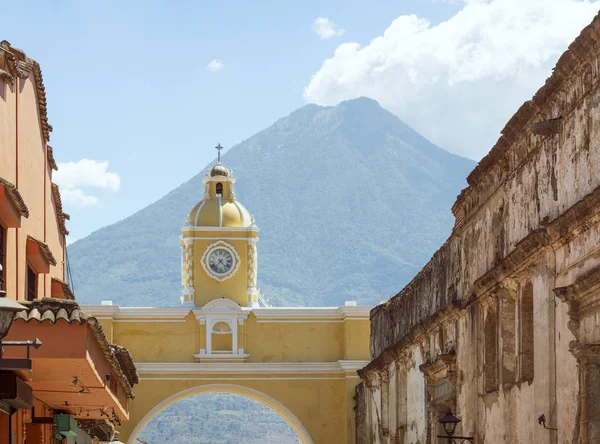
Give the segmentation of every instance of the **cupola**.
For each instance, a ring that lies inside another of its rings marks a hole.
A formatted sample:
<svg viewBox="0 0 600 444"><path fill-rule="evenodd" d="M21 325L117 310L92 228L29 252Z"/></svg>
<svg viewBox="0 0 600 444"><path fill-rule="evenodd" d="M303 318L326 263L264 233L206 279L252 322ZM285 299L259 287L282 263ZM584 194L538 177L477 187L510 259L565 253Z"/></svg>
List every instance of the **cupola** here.
<svg viewBox="0 0 600 444"><path fill-rule="evenodd" d="M236 198L234 187L235 180L231 171L221 163L220 152L222 148L220 144L216 147L219 152L217 163L208 170L203 178L204 196L191 210L182 229L182 283L184 288L182 302L192 302L197 306L203 306L216 298L226 298L242 306L257 305L258 291L256 287L258 229L251 214Z"/></svg>

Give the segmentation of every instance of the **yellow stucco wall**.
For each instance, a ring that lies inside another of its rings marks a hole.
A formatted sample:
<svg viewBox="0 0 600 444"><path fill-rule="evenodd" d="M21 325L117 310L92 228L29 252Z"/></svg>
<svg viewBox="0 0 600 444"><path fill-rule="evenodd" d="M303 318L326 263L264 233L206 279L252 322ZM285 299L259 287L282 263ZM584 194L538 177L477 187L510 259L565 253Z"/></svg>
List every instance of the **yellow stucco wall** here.
<svg viewBox="0 0 600 444"><path fill-rule="evenodd" d="M198 353L199 345L197 337L198 326L195 318L191 314L184 322L147 322L141 321L117 323L113 325L113 341L118 344L130 350L136 361L143 362L194 362L194 353Z"/></svg>
<svg viewBox="0 0 600 444"><path fill-rule="evenodd" d="M211 387L219 388L226 385L248 388L275 400L287 409L305 429L311 441L305 442L324 443L340 443L353 442L353 415L346 415L352 411L352 406L348 404L348 393L353 391L358 380L347 381L342 377L334 375L313 377L301 375L274 376L259 378L255 375L237 375L233 378L224 378L219 375L205 376L203 381L190 380L185 376L175 377L171 375L169 380L159 379L160 375L154 375L142 380L136 390L137 396L131 406L130 419L120 430L120 439L126 442L133 442L142 430L135 430L137 425L145 423L151 418L145 418L153 407L159 405L175 394L189 390L188 396L193 396L196 392L192 389L204 387L206 391L212 391ZM215 390L244 395L263 403L263 398L232 387L228 390ZM285 418L285 411L277 406L269 405ZM160 407L164 408L171 404L167 403Z"/></svg>
<svg viewBox="0 0 600 444"><path fill-rule="evenodd" d="M279 362L283 361L294 362L320 362L335 361L343 359L343 327L341 322L277 322L259 323L253 315L248 318L248 353L250 353L250 360L254 362Z"/></svg>
<svg viewBox="0 0 600 444"><path fill-rule="evenodd" d="M368 343L369 325L368 318L362 320L342 321L334 319L329 321L317 320L292 321L288 320L261 322L251 313L245 323L245 333L238 333L239 344L250 354L248 362L332 362L345 359L352 360L368 359ZM116 321L107 319L100 320L108 339L129 349L137 362L194 362L194 354L205 345L204 332L192 312L179 321L168 319L120 319Z"/></svg>
<svg viewBox="0 0 600 444"><path fill-rule="evenodd" d="M297 315L293 309L282 309L282 315L265 314L263 309L246 309L247 317L238 328L239 345L248 356L244 362L197 363L195 356L205 344L205 326L199 322L201 309L138 309L125 309L109 307L83 307L87 312L99 318L106 333L116 342L130 350L140 373L140 384L135 387L136 398L131 403L130 420L121 427L121 440L132 443L147 423L164 408L181 398L207 391L226 391L251 397L271 407L283 416L293 427L297 423L308 433L306 442L323 443L354 443L354 389L359 380L356 370L366 364L369 358L368 339L369 325L368 308L363 309L359 314L329 308L317 309ZM211 372L212 365L225 370ZM225 384L232 390L223 390Z"/></svg>
<svg viewBox="0 0 600 444"><path fill-rule="evenodd" d="M229 299L233 300L243 306L247 305L246 293L247 285L247 249L248 241L244 240L223 239L215 237L211 239L198 239L194 240L193 249L194 264L201 264L203 255L209 246L220 240L230 245L235 249L239 256L239 267L233 276L225 281L219 282L209 277L200 266L197 265L194 270L193 280L195 289L195 305L201 306L212 300L222 296ZM244 232L235 236L238 237L245 237Z"/></svg>

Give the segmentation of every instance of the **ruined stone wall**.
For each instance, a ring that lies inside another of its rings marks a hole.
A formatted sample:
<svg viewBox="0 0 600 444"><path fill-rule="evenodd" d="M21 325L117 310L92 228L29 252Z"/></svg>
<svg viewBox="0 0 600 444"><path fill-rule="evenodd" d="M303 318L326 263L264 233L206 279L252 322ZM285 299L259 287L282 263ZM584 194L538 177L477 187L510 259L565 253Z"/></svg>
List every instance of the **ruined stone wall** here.
<svg viewBox="0 0 600 444"><path fill-rule="evenodd" d="M600 17L596 17L561 57L550 79L508 122L498 142L468 177L468 187L461 193L452 209L457 221L451 236L424 268L399 294L371 311L371 363L360 372L364 382L356 398L366 418L357 442L434 443L439 432L436 421L450 408L462 418L460 433L475 437L479 442L540 443L600 442L600 406L589 401L588 390L600 375L600 314L600 270L600 203L600 44ZM537 422L541 413L545 416L547 429Z"/></svg>

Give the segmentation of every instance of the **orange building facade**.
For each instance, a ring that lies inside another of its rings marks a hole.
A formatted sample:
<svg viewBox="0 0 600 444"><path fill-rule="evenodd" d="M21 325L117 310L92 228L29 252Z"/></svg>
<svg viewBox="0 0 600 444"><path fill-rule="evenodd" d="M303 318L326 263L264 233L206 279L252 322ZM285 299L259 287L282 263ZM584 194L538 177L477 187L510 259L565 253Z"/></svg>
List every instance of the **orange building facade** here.
<svg viewBox="0 0 600 444"><path fill-rule="evenodd" d="M75 442L79 443L109 441L115 438L114 428L129 418L129 403L133 396L132 386L138 382L135 366L128 351L109 342L97 320L81 311L66 280L66 221L70 218L63 210L58 186L52 182L52 173L58 168L48 139L52 129L47 120L45 91L39 64L3 40L0 44L0 297L18 301L25 308L16 314L6 337L0 339L4 343L0 357L0 444L29 443ZM37 347L21 345L36 338L42 345Z"/></svg>

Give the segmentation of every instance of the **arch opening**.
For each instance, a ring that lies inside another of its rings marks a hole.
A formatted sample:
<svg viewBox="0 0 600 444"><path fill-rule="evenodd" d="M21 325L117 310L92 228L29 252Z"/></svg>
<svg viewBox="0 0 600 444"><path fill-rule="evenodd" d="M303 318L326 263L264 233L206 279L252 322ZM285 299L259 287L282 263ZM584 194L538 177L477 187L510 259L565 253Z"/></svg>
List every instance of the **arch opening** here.
<svg viewBox="0 0 600 444"><path fill-rule="evenodd" d="M261 404L269 409L273 420L277 421L277 416L282 420L278 425L276 429L284 436L289 437L289 441L284 442L295 443L312 444L313 442L305 428L293 413L277 400L263 393L256 390L240 386L227 384L211 384L209 385L191 388L175 394L159 403L146 414L139 422L126 442L132 444L136 442L137 438L142 436L143 432L146 432L146 426L162 412L180 401L188 400L199 395L237 395L237 397L245 398L244 401L252 400ZM217 396L212 396L212 401L216 400L226 404L226 398L219 400ZM197 418L198 423L208 418ZM238 429L236 425L230 432L232 433ZM286 431L285 423L289 426ZM225 414L232 413L225 410ZM266 409L260 409L264 412Z"/></svg>

